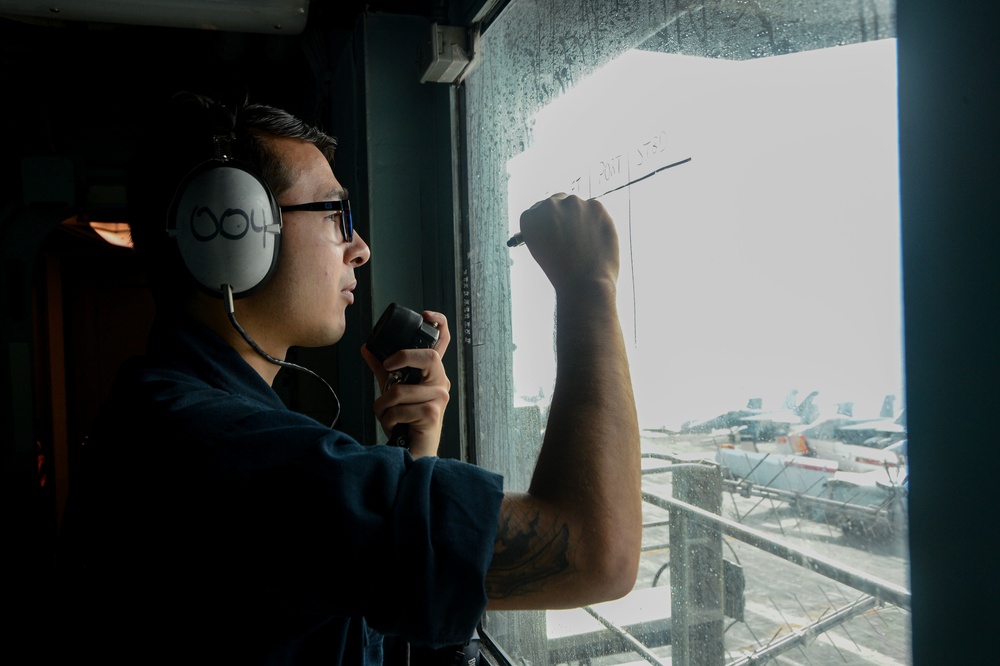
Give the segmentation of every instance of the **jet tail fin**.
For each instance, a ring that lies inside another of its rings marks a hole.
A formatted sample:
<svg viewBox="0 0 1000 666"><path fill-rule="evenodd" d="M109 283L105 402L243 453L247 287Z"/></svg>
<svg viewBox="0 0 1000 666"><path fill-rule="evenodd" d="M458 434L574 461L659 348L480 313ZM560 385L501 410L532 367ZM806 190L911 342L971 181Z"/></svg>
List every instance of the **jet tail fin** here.
<svg viewBox="0 0 1000 666"><path fill-rule="evenodd" d="M896 396L892 394L887 394L884 398L880 413L880 417L885 418L893 418L895 415L894 405Z"/></svg>
<svg viewBox="0 0 1000 666"><path fill-rule="evenodd" d="M795 413L801 418L803 423L811 423L819 415L819 408L812 403L819 393L819 391L811 391L795 409Z"/></svg>

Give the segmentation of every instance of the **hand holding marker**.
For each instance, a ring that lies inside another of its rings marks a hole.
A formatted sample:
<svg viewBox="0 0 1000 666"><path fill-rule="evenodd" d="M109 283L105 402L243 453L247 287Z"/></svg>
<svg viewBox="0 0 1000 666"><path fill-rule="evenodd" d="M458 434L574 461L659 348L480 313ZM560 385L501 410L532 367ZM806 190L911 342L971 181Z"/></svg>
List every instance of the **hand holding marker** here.
<svg viewBox="0 0 1000 666"><path fill-rule="evenodd" d="M667 169L689 162L692 158L687 158L677 162L661 167L633 181L628 182L613 189L591 198L592 199L597 199L605 195L639 182L656 174ZM523 245L525 241L521 233L517 232L507 240L506 245L511 248Z"/></svg>

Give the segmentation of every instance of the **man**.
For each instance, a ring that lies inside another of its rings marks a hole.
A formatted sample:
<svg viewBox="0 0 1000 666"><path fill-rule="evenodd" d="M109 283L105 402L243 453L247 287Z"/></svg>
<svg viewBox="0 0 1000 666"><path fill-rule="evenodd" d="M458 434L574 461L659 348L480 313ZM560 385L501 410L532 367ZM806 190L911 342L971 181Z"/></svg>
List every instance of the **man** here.
<svg viewBox="0 0 1000 666"><path fill-rule="evenodd" d="M386 432L402 422L409 428L411 447L364 446L323 424L285 408L270 387L290 346L330 346L343 336L345 309L354 301L355 271L368 261L370 250L350 224L345 191L332 171L334 140L276 108L248 104L231 115L204 98L182 94L154 126L157 152L142 161L129 195L136 249L147 268L159 311L145 356L126 365L80 462L65 520L67 588L73 591L64 644L68 656L97 654L104 663L236 663L241 664L378 663L383 633L429 647L461 643L470 637L484 609L531 609L571 607L623 596L635 581L641 536L639 438L629 373L615 306L618 248L614 224L600 204L559 194L535 205L520 220L525 244L556 288L558 375L545 438L528 493L503 493L500 477L472 465L436 457L450 386L441 359L451 341L446 317L425 311L441 332L435 349L404 350L379 363L367 349L361 351L382 387L393 369L419 368L419 384L395 384L375 401L374 410ZM235 227L209 205L178 209L200 163L219 151L221 147L266 181L281 212L280 249L269 276L232 300L233 290L197 283L177 235L187 223L199 241L241 238L268 225L248 215L249 225ZM206 217L215 225L196 230Z"/></svg>

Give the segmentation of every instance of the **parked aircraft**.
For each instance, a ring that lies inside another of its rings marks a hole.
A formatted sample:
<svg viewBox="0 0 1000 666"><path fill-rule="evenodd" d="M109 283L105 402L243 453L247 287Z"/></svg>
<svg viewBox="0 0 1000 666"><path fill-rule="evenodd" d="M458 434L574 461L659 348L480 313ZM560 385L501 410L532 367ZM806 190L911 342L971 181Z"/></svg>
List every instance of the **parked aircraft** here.
<svg viewBox="0 0 1000 666"><path fill-rule="evenodd" d="M885 448L896 443L906 436L906 410L902 409L898 416L894 416L891 410L882 413L880 419L847 424L840 428L840 438L849 443L858 443L877 448Z"/></svg>
<svg viewBox="0 0 1000 666"><path fill-rule="evenodd" d="M869 535L898 533L905 525L905 499L907 492L906 438L904 412L894 417L895 396L889 395L884 398L879 417L853 417L853 406L848 403L839 404L836 415L793 429L771 442L756 440L724 443L718 450L717 459L730 478L741 484L741 492L746 492L754 485L760 493L770 493L827 516L846 529L859 529Z"/></svg>
<svg viewBox="0 0 1000 666"><path fill-rule="evenodd" d="M680 433L685 434L709 433L715 430L738 427L746 417L762 413L762 398L757 397L749 399L745 409L733 410L710 418L685 422L681 427Z"/></svg>
<svg viewBox="0 0 1000 666"><path fill-rule="evenodd" d="M895 396L889 395L884 400L879 418L857 418L843 414L790 431L787 435L778 438L779 445L786 453L837 461L840 471L865 472L875 470L901 470L905 468L905 447L893 446L906 439L905 409L896 417L894 411Z"/></svg>
<svg viewBox="0 0 1000 666"><path fill-rule="evenodd" d="M794 390L787 396L783 409L750 416L745 419L751 438L755 441L767 441L786 433L796 426L813 422L818 416L820 412L814 401L819 392L815 391L810 392L797 406L794 400L798 390Z"/></svg>
<svg viewBox="0 0 1000 666"><path fill-rule="evenodd" d="M867 424L885 424L896 419L895 408L896 395L890 393L884 397L878 416L855 416L853 402L843 402L836 405L837 409L835 414L825 418L818 418L805 423L801 431L806 432L811 436L827 439L839 438L845 430L851 430L862 431Z"/></svg>
<svg viewBox="0 0 1000 666"><path fill-rule="evenodd" d="M728 429L732 432L741 432L741 437L758 441L766 441L785 433L795 426L810 423L819 416L819 410L814 401L819 391L810 392L801 402L797 403L798 390L794 389L786 395L782 408L775 410L763 410L761 398L750 398L745 409L735 410L704 420L687 422L681 426L681 434L696 434Z"/></svg>
<svg viewBox="0 0 1000 666"><path fill-rule="evenodd" d="M744 442L739 444L726 443L718 448L716 458L724 470L727 480L739 493L785 500L817 517L824 517L845 530L873 537L885 537L898 534L906 527L906 501L908 486L905 468L872 467L865 471L849 471L839 461L803 455L787 454L779 450L758 451L756 446Z"/></svg>

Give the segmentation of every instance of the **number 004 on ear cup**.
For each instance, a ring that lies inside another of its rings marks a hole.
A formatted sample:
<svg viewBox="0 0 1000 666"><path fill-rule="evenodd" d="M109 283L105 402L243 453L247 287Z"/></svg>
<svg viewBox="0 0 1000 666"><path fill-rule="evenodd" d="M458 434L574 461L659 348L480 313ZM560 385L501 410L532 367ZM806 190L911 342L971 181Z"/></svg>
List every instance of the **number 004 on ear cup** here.
<svg viewBox="0 0 1000 666"><path fill-rule="evenodd" d="M261 178L232 160L213 160L196 167L183 181L176 194L168 218L167 232L176 239L181 256L189 272L206 291L222 297L224 285L231 285L235 299L248 295L263 285L272 274L279 254L281 221L279 208L270 190Z"/></svg>

